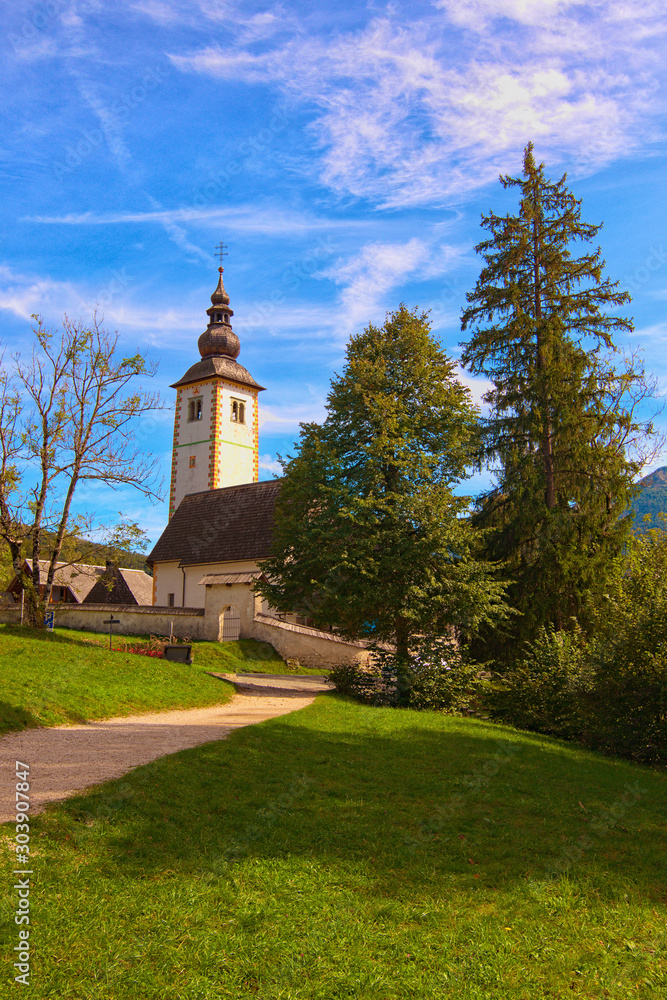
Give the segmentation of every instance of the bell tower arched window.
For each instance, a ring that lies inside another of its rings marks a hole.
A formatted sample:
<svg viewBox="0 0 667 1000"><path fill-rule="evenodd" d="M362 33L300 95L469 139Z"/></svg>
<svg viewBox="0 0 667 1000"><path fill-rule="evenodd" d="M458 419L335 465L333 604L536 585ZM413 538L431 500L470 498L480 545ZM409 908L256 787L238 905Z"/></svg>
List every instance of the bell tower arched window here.
<svg viewBox="0 0 667 1000"><path fill-rule="evenodd" d="M201 398L193 398L188 401L188 422L198 421L202 419L202 402Z"/></svg>
<svg viewBox="0 0 667 1000"><path fill-rule="evenodd" d="M232 422L245 423L245 402L237 399L232 399L231 402L230 419Z"/></svg>

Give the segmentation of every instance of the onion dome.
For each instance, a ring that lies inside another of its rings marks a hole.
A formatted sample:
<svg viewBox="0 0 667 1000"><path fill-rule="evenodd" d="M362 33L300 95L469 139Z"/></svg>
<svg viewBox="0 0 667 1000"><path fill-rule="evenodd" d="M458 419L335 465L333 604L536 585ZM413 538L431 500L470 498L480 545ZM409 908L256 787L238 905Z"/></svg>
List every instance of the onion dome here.
<svg viewBox="0 0 667 1000"><path fill-rule="evenodd" d="M236 359L240 351L240 343L231 326L231 319L233 312L229 305L230 300L223 283L223 268L219 267L219 282L211 298L212 305L206 310L209 320L207 328L198 340L198 348L202 358L215 357L223 357Z"/></svg>

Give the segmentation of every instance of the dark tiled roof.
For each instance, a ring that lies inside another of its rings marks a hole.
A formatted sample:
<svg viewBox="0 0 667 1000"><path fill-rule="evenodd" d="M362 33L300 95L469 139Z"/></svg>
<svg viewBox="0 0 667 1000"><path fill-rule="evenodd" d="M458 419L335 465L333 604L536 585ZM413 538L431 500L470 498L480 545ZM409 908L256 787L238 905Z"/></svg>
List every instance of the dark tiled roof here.
<svg viewBox="0 0 667 1000"><path fill-rule="evenodd" d="M230 357L214 356L207 356L190 367L182 378L170 387L175 388L195 382L206 380L216 376L264 391L264 387L260 386L252 377L246 369Z"/></svg>
<svg viewBox="0 0 667 1000"><path fill-rule="evenodd" d="M147 559L149 565L159 562L177 560L185 565L191 565L242 560L257 560L268 557L272 540L275 504L280 490L280 479L210 490L185 496Z"/></svg>
<svg viewBox="0 0 667 1000"><path fill-rule="evenodd" d="M110 568L101 566L84 564L69 564L60 562L55 565L54 586L69 589L76 603L103 603L148 605L152 604L152 578L142 571L127 568L113 569L115 577L110 587ZM48 561L39 560L41 580L45 584L49 565ZM12 590L20 594L20 584L15 576L10 586ZM26 559L25 566L30 571L31 563Z"/></svg>
<svg viewBox="0 0 667 1000"><path fill-rule="evenodd" d="M85 604L144 605L152 605L152 578L142 571L108 566L81 603Z"/></svg>

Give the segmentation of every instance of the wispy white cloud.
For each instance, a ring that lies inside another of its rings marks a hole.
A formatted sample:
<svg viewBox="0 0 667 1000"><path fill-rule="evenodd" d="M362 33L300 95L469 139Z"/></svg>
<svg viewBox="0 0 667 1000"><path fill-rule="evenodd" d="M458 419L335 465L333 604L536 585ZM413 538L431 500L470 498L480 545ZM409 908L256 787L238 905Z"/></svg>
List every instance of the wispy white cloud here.
<svg viewBox="0 0 667 1000"><path fill-rule="evenodd" d="M326 418L325 400L326 390L302 386L294 392L298 402L285 402L277 401L268 407L260 403L259 410L259 427L263 434L273 434L298 433L300 423L313 422L321 422ZM283 385L283 395L285 394Z"/></svg>
<svg viewBox="0 0 667 1000"><path fill-rule="evenodd" d="M155 223L164 226L180 226L190 223L205 223L208 229L225 223L227 229L247 233L274 235L284 233L298 234L339 230L361 230L370 228L370 222L358 219L337 219L318 216L312 213L285 210L268 203L254 203L244 205L156 209L152 211L74 212L61 215L40 215L28 216L23 221L52 225L90 226Z"/></svg>
<svg viewBox="0 0 667 1000"><path fill-rule="evenodd" d="M60 317L65 312L72 314L89 310L89 303L86 295L71 282L63 282L44 277L21 274L3 264L0 268L0 309L8 312L24 320L30 320L33 314L42 313L47 317L56 316Z"/></svg>
<svg viewBox="0 0 667 1000"><path fill-rule="evenodd" d="M488 406L484 401L484 395L490 391L493 387L493 383L486 379L473 377L458 365L456 368L456 377L470 392L472 400L484 413L488 413Z"/></svg>
<svg viewBox="0 0 667 1000"><path fill-rule="evenodd" d="M667 341L667 321L660 322L640 327L635 330L635 338L640 344L646 341L657 342Z"/></svg>
<svg viewBox="0 0 667 1000"><path fill-rule="evenodd" d="M272 455L266 454L259 455L259 469L280 476L282 475L282 465Z"/></svg>
<svg viewBox="0 0 667 1000"><path fill-rule="evenodd" d="M252 13L248 12L247 4L231 2L231 0L130 0L127 5L129 9L165 27L184 26L201 27L203 22L208 21L219 25L224 23L226 31L232 31L236 40L246 43L261 41L284 32L296 22L294 16L284 5L276 4L265 10ZM206 25L207 30L212 26Z"/></svg>
<svg viewBox="0 0 667 1000"><path fill-rule="evenodd" d="M400 22L400 7L360 31L317 37L297 33L273 47L207 45L191 53L170 56L176 68L227 80L274 84L294 103L313 109L311 131L320 150L319 178L335 192L370 198L386 207L440 202L445 198L464 194L496 177L499 170L516 170L517 151L531 138L551 162L567 162L583 173L628 154L656 137L650 114L662 73L659 40L667 28L667 11L654 0L618 0L586 6L569 0L442 0L434 17Z"/></svg>
<svg viewBox="0 0 667 1000"><path fill-rule="evenodd" d="M365 245L360 253L343 263L339 261L324 273L342 287L340 295L340 307L337 311L339 328L344 335L370 321L380 322L386 309L387 292L406 280L429 261L430 251L426 243L415 236L405 243L387 243L373 242Z"/></svg>
<svg viewBox="0 0 667 1000"><path fill-rule="evenodd" d="M118 116L106 102L100 97L96 85L85 79L81 73L74 73L81 98L98 120L104 136L109 151L115 160L118 167L122 170L126 169L130 160L130 154L123 137L124 126Z"/></svg>
<svg viewBox="0 0 667 1000"><path fill-rule="evenodd" d="M28 322L33 314L41 314L48 324L58 324L65 313L74 319L89 319L96 309L100 322L127 331L140 331L148 344L156 344L162 348L179 345L172 337L165 345L163 331L190 331L201 327L202 317L185 306L180 309L168 308L161 312L157 330L154 304L136 304L131 301L134 279L125 269L113 269L96 283L62 281L46 276L20 273L5 265L0 265L0 311L5 311Z"/></svg>
<svg viewBox="0 0 667 1000"><path fill-rule="evenodd" d="M161 224L168 236L180 249L184 251L185 256L191 260L200 260L210 264L210 253L206 253L197 245L192 243L188 237L185 229L182 225L178 225L169 215L169 213L165 213L161 220ZM155 210L159 213L162 208L154 197L149 194L149 200Z"/></svg>

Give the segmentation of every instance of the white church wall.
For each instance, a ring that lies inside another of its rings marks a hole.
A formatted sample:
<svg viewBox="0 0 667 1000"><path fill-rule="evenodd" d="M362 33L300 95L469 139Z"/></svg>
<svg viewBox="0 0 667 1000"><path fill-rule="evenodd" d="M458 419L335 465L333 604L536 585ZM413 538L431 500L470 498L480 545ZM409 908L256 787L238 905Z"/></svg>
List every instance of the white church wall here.
<svg viewBox="0 0 667 1000"><path fill-rule="evenodd" d="M103 623L111 616L120 621L113 628L113 635L143 635L152 634L169 637L171 627L175 636L189 638L195 641L204 641L207 637L205 614L202 609L189 609L127 605L87 605L55 604L48 608L55 613L55 626L108 634L109 626ZM19 609L0 609L0 622L16 621L20 613Z"/></svg>
<svg viewBox="0 0 667 1000"><path fill-rule="evenodd" d="M218 387L217 404L218 410L215 449L215 487L224 487L257 481L258 467L257 395L245 387L222 381Z"/></svg>
<svg viewBox="0 0 667 1000"><path fill-rule="evenodd" d="M204 564L181 568L178 561L157 563L154 567L155 592L154 605L168 606L169 602L169 593L174 594L174 607L205 608L205 588L198 583L205 574L220 573L257 572L257 562L250 560ZM185 593L184 590L184 577L183 568L185 572Z"/></svg>
<svg viewBox="0 0 667 1000"><path fill-rule="evenodd" d="M270 643L282 658L296 658L303 666L328 670L337 665L367 662L369 653L364 643L345 641L319 630L282 621L262 613L262 599L252 592L249 584L213 584L205 587L206 595L205 615L207 638L213 641L222 639L224 609L231 607L237 608L240 616L240 638L251 638Z"/></svg>
<svg viewBox="0 0 667 1000"><path fill-rule="evenodd" d="M261 600L252 593L248 585L235 584L202 587L206 592L206 608L147 607L108 605L57 605L50 607L55 613L55 627L66 627L100 633L109 631L105 621L111 615L120 621L114 628L114 635L154 634L168 636L172 630L174 635L197 641L218 641L222 639L223 616L225 608L232 606L238 609L241 620L241 638L251 638L271 644L283 659L295 658L304 666L326 671L337 665L368 662L368 650L360 643L349 643L315 629L284 622L262 613ZM0 608L0 623L17 623L20 617L20 608Z"/></svg>

